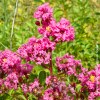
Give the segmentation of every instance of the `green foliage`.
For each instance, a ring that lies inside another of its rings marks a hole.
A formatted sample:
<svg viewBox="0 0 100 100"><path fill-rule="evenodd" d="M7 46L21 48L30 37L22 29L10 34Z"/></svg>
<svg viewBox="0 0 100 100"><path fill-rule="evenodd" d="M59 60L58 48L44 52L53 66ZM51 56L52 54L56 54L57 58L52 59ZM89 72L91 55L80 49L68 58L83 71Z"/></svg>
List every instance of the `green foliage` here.
<svg viewBox="0 0 100 100"><path fill-rule="evenodd" d="M76 87L76 91L79 92L80 92L80 91L82 87L80 84L77 84Z"/></svg>
<svg viewBox="0 0 100 100"><path fill-rule="evenodd" d="M41 71L39 74L39 80L42 85L45 83L46 76L46 72L45 71Z"/></svg>

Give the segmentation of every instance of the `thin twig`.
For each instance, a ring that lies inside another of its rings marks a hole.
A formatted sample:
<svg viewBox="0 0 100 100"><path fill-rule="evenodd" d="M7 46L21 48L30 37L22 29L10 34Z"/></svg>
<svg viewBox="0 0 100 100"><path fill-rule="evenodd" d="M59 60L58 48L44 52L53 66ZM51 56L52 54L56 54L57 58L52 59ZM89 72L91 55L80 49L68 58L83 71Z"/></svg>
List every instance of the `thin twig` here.
<svg viewBox="0 0 100 100"><path fill-rule="evenodd" d="M11 36L10 39L11 37L10 42L10 49L12 49L12 39L14 32L14 28L15 18L17 13L18 5L18 0L16 0L16 5L14 13L14 18L13 19L11 32Z"/></svg>

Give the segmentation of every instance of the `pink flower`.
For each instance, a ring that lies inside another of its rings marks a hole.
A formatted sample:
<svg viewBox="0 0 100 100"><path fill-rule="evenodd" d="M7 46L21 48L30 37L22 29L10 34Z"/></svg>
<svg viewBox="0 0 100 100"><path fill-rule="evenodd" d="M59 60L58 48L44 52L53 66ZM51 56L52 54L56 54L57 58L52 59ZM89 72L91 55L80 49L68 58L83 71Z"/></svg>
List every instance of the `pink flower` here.
<svg viewBox="0 0 100 100"><path fill-rule="evenodd" d="M97 91L93 92L90 93L88 97L88 100L96 100L98 98L99 99L100 98L100 88L99 89L97 89ZM99 97L99 98L98 97Z"/></svg>
<svg viewBox="0 0 100 100"><path fill-rule="evenodd" d="M56 22L52 15L53 14L53 10L50 8L48 3L46 3L42 5L38 7L38 8L34 14L34 17L40 20L41 21L36 21L36 25L39 26L40 26L40 22L42 26L38 28L39 33L43 35L43 36L48 38L52 37L53 39L53 41L58 42L62 41L63 42L68 41L66 42L74 40L75 35L74 30L74 29L71 25L69 21L64 18L61 18L60 22L56 23Z"/></svg>
<svg viewBox="0 0 100 100"><path fill-rule="evenodd" d="M29 91L32 92L34 92L36 88L37 89L39 86L39 82L36 78L35 80L32 84L31 82L29 86Z"/></svg>
<svg viewBox="0 0 100 100"><path fill-rule="evenodd" d="M68 96L68 89L64 81L60 81L56 79L56 82L55 80L55 76L49 76L46 80L47 85L49 85L49 88L46 89L43 96L43 100L57 100L55 99L59 100L59 98L62 100L73 100L69 97L71 96Z"/></svg>
<svg viewBox="0 0 100 100"><path fill-rule="evenodd" d="M46 83L47 85L51 83L51 76L48 76L46 79Z"/></svg>
<svg viewBox="0 0 100 100"><path fill-rule="evenodd" d="M23 46L19 48L18 51L17 51L20 56L28 61L34 61L38 64L43 64L41 63L48 64L50 61L50 54L51 56L50 51L51 51L55 49L55 43L50 41L48 38L45 38L37 39L33 37L29 39L28 43L24 44L26 45L21 45Z"/></svg>
<svg viewBox="0 0 100 100"><path fill-rule="evenodd" d="M46 79L46 85L51 85L53 83L51 82L56 83L57 81L57 77L53 76L48 76Z"/></svg>
<svg viewBox="0 0 100 100"><path fill-rule="evenodd" d="M85 87L83 86L87 87L88 90L90 94L89 98L90 99L88 100L93 100L91 99L90 98L92 98L94 97L92 96L97 97L93 95L90 95L94 92L95 92L100 89L100 73L99 75L100 71L100 65L99 64L95 67L96 68L90 71L88 71L84 73L83 72L80 74L79 74L78 78L81 82L82 86Z"/></svg>
<svg viewBox="0 0 100 100"><path fill-rule="evenodd" d="M73 56L68 54L66 54L62 57L57 57L56 60L56 64L59 70L66 72L66 74L71 75L75 75L75 76L79 73L81 72L77 72L77 68L81 70L79 71L82 71L82 66L80 61L79 60L75 60Z"/></svg>
<svg viewBox="0 0 100 100"><path fill-rule="evenodd" d="M43 97L43 100L54 100L53 97L53 89L50 88L46 90Z"/></svg>
<svg viewBox="0 0 100 100"><path fill-rule="evenodd" d="M10 89L15 88L13 89L17 89L19 81L18 82L18 78L16 74L14 73L12 73L7 76L5 81L4 82L4 86L5 84L6 88Z"/></svg>
<svg viewBox="0 0 100 100"><path fill-rule="evenodd" d="M1 55L0 58L0 65L2 69L4 72L5 73L11 73L12 72L18 68L21 62L20 56L19 58L17 55L17 54L9 50L7 50L3 51L0 55Z"/></svg>
<svg viewBox="0 0 100 100"><path fill-rule="evenodd" d="M76 92L74 87L69 84L68 89L69 87L70 92L74 95L75 95L75 91Z"/></svg>
<svg viewBox="0 0 100 100"><path fill-rule="evenodd" d="M24 93L28 93L29 92L28 87L26 84L22 84L21 87Z"/></svg>
<svg viewBox="0 0 100 100"><path fill-rule="evenodd" d="M49 38L51 36L53 39L53 41L58 42L62 41L63 42L68 41L66 42L74 40L75 35L74 30L74 29L71 25L69 21L64 18L61 19L60 22L56 23L55 19L52 18L48 23L49 24L46 24L42 23L42 27L39 27L38 29L39 33L43 35L45 37Z"/></svg>
<svg viewBox="0 0 100 100"><path fill-rule="evenodd" d="M52 8L49 7L49 3L46 3L42 5L38 7L38 8L34 14L34 16L36 19L40 19L45 20L50 19L52 16L53 12Z"/></svg>
<svg viewBox="0 0 100 100"><path fill-rule="evenodd" d="M21 67L20 71L22 75L25 75L31 72L33 67L32 65L25 63L27 64L22 64Z"/></svg>
<svg viewBox="0 0 100 100"><path fill-rule="evenodd" d="M74 40L74 36L75 32L74 34L74 28L71 26L69 21L64 18L63 18L59 21L61 22L58 22L56 26L58 29L55 28L55 29L60 31L55 32L55 31L54 29L54 34L55 40L56 42L63 41L64 42L65 41L69 42L68 41Z"/></svg>
<svg viewBox="0 0 100 100"><path fill-rule="evenodd" d="M47 22L48 21L44 22L46 21L42 21L42 26L38 28L39 33L43 35L43 36L47 38L51 36L53 37L55 32L58 32L59 30L56 25L56 23L55 19L52 18L52 19Z"/></svg>

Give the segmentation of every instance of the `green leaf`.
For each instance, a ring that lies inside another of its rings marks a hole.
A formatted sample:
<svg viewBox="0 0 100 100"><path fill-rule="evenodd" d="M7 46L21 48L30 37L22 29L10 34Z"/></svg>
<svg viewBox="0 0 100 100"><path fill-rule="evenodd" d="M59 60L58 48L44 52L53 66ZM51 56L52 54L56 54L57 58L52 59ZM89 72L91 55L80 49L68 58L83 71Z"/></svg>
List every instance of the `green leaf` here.
<svg viewBox="0 0 100 100"><path fill-rule="evenodd" d="M58 73L58 71L57 67L53 67L53 73L56 74Z"/></svg>
<svg viewBox="0 0 100 100"><path fill-rule="evenodd" d="M37 74L39 75L40 71L43 71L45 69L43 67L38 65L38 66L35 67L34 70L36 73Z"/></svg>
<svg viewBox="0 0 100 100"><path fill-rule="evenodd" d="M76 91L79 92L82 87L80 84L77 84L76 87Z"/></svg>
<svg viewBox="0 0 100 100"><path fill-rule="evenodd" d="M46 76L46 72L45 71L41 71L39 74L39 80L41 84L44 84L45 82Z"/></svg>
<svg viewBox="0 0 100 100"><path fill-rule="evenodd" d="M0 96L0 100L7 100L8 97L10 97L9 94L5 93L4 95Z"/></svg>
<svg viewBox="0 0 100 100"><path fill-rule="evenodd" d="M25 96L23 95L19 95L17 96L18 100L26 100Z"/></svg>
<svg viewBox="0 0 100 100"><path fill-rule="evenodd" d="M37 79L37 75L32 73L31 73L29 77L30 81L33 82L36 77Z"/></svg>
<svg viewBox="0 0 100 100"><path fill-rule="evenodd" d="M40 0L44 3L45 3L45 0Z"/></svg>
<svg viewBox="0 0 100 100"><path fill-rule="evenodd" d="M11 91L10 89L8 93L10 96L14 93L14 89L11 89Z"/></svg>
<svg viewBox="0 0 100 100"><path fill-rule="evenodd" d="M37 99L33 94L29 94L28 100L37 100Z"/></svg>

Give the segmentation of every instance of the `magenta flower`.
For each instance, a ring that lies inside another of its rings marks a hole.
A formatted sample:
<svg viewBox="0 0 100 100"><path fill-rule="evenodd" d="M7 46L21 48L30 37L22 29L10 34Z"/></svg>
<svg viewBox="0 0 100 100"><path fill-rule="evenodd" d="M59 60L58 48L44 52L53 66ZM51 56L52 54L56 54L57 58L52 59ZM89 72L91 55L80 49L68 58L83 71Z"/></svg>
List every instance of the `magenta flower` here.
<svg viewBox="0 0 100 100"><path fill-rule="evenodd" d="M43 97L43 100L54 100L53 95L53 90L54 89L50 88L46 90Z"/></svg>
<svg viewBox="0 0 100 100"><path fill-rule="evenodd" d="M23 83L21 86L22 89L25 94L29 92L28 87L27 85Z"/></svg>
<svg viewBox="0 0 100 100"><path fill-rule="evenodd" d="M96 78L95 74L95 70L91 70L91 71L84 73L79 74L78 79L81 81L82 85L82 86L86 86L89 90L91 93L91 91L95 91L96 89L96 79L94 78Z"/></svg>
<svg viewBox="0 0 100 100"><path fill-rule="evenodd" d="M10 73L16 70L19 66L21 62L20 56L19 58L16 53L13 53L13 52L9 50L7 50L3 51L0 55L0 65L2 69L4 72L5 73Z"/></svg>
<svg viewBox="0 0 100 100"><path fill-rule="evenodd" d="M57 57L56 60L56 64L59 70L64 71L66 74L71 75L75 75L76 77L77 73L77 68L79 68L82 72L82 66L80 61L79 60L75 60L74 57L74 56L67 54L66 54L62 57Z"/></svg>
<svg viewBox="0 0 100 100"><path fill-rule="evenodd" d="M55 80L55 76L50 76L52 77L49 76L46 80L47 85L49 85L49 88L46 89L43 96L43 100L74 100L69 96L68 95L68 89L64 81ZM52 80L52 78L53 78L53 79ZM50 83L50 81L51 81L51 82Z"/></svg>
<svg viewBox="0 0 100 100"><path fill-rule="evenodd" d="M17 52L18 52L20 56L28 61L34 61L38 64L42 64L43 63L44 64L48 64L50 61L50 51L54 50L55 48L55 43L50 41L48 38L37 39L33 37L34 38L30 38L27 44L26 44L19 48Z"/></svg>
<svg viewBox="0 0 100 100"><path fill-rule="evenodd" d="M5 87L9 89L17 89L19 81L18 82L18 78L16 74L14 73L12 73L7 76L5 81L4 82Z"/></svg>
<svg viewBox="0 0 100 100"><path fill-rule="evenodd" d="M98 89L96 89L98 90L94 92L90 92L89 97L88 95L88 100L96 100L96 99L99 100L100 96L100 88ZM98 98L99 99L97 99L97 98Z"/></svg>
<svg viewBox="0 0 100 100"><path fill-rule="evenodd" d="M51 18L53 14L53 11L51 7L50 9L49 3L46 3L42 5L38 7L38 8L34 14L34 17L37 19L47 20Z"/></svg>
<svg viewBox="0 0 100 100"><path fill-rule="evenodd" d="M51 85L53 83L51 82L56 83L58 81L57 77L53 76L48 76L46 79L46 85Z"/></svg>
<svg viewBox="0 0 100 100"><path fill-rule="evenodd" d="M69 21L64 18L63 18L59 21L61 22L58 22L56 26L56 27L58 27L53 30L54 31L54 35L55 39L56 42L63 41L64 42L65 41L69 42L68 41L74 40L74 34L75 36L74 30L75 29L71 26ZM57 28L58 28L58 29L57 30ZM58 32L58 30L59 30L59 31Z"/></svg>
<svg viewBox="0 0 100 100"><path fill-rule="evenodd" d="M56 22L52 17L52 21L51 19L48 24L42 23L42 27L39 27L38 29L39 33L43 35L43 36L48 38L49 37L51 36L53 39L53 41L58 42L62 41L63 42L68 41L66 42L74 40L75 35L74 30L74 29L71 25L69 21L64 18L61 19L60 22L56 23Z"/></svg>
<svg viewBox="0 0 100 100"><path fill-rule="evenodd" d="M30 93L31 92L35 92L36 88L37 90L39 86L39 80L35 79L36 80L32 83L30 83L29 88Z"/></svg>
<svg viewBox="0 0 100 100"><path fill-rule="evenodd" d="M49 22L45 21L47 22L43 21L42 24L42 26L38 28L39 33L43 35L43 36L47 38L51 36L54 38L53 35L54 37L54 33L59 31L59 29L57 28L55 19L51 18L53 19L49 20Z"/></svg>
<svg viewBox="0 0 100 100"><path fill-rule="evenodd" d="M32 70L33 66L29 64L25 63L27 64L21 64L21 68L20 66L21 69L19 70L20 74L25 75L29 74Z"/></svg>
<svg viewBox="0 0 100 100"><path fill-rule="evenodd" d="M99 64L95 67L96 68L92 70L85 73L83 73L79 74L78 78L81 82L82 86L87 88L89 93L88 99L91 100L93 100L99 97L100 97L100 64Z"/></svg>

